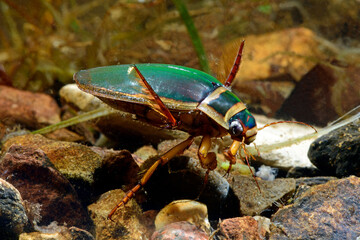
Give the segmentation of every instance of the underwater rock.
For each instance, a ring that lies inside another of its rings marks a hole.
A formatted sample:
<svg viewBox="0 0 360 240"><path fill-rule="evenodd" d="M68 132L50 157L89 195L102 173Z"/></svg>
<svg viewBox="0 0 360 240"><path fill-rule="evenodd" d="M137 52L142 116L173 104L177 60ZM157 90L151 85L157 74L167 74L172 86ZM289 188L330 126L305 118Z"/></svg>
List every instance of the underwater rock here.
<svg viewBox="0 0 360 240"><path fill-rule="evenodd" d="M313 177L317 176L322 175L320 170L314 167L310 166L311 167L294 167L290 168L288 172L287 173L286 177L289 178L294 178L309 177Z"/></svg>
<svg viewBox="0 0 360 240"><path fill-rule="evenodd" d="M91 217L95 225L96 235L96 240L134 239L148 239L153 229L149 229L142 223L141 218L142 214L139 206L133 198L126 205L119 208L112 216L112 221L107 219L107 217L110 212L125 196L125 192L119 189L115 190L112 190L101 195L99 199L94 203L88 206L88 208Z"/></svg>
<svg viewBox="0 0 360 240"><path fill-rule="evenodd" d="M155 231L151 237L151 240L174 240L172 239L181 240L187 240L192 239L203 240L207 240L209 239L209 235L200 228L199 228L194 224L190 223L186 221L183 221L179 222L171 223L156 231Z"/></svg>
<svg viewBox="0 0 360 240"><path fill-rule="evenodd" d="M263 217L259 217L255 219L249 216L244 216L246 217L241 217L231 218L223 220L220 224L220 233L226 238L218 237L221 239L235 239L233 240L242 239L249 239L258 240L265 239L266 235L269 230L270 219Z"/></svg>
<svg viewBox="0 0 360 240"><path fill-rule="evenodd" d="M24 203L18 190L12 185L8 182L0 178L0 227L1 239L8 240L17 240L22 232L26 231L31 229L31 225L27 216L25 208Z"/></svg>
<svg viewBox="0 0 360 240"><path fill-rule="evenodd" d="M360 227L360 178L352 176L344 179L330 181L324 184L318 185L313 187L307 191L291 205L286 206L278 211L271 219L274 225L270 237L271 240L280 239L355 239L359 237Z"/></svg>
<svg viewBox="0 0 360 240"><path fill-rule="evenodd" d="M13 145L6 152L0 164L0 177L5 179L16 187L21 194L23 199L28 202L28 209L30 209L31 221L35 226L48 225L53 221L70 226L76 226L85 229L90 230L92 226L89 216L85 208L81 204L77 194L68 180L58 172L54 166L49 160L45 153L40 149L17 145Z"/></svg>
<svg viewBox="0 0 360 240"><path fill-rule="evenodd" d="M43 127L47 125L56 123L60 121L60 109L54 99L47 95L42 93L34 93L17 89L10 87L4 86L0 86L0 118L5 125L11 126L17 124L21 124L30 129L34 129Z"/></svg>
<svg viewBox="0 0 360 240"><path fill-rule="evenodd" d="M22 136L14 137L5 142L2 149L6 151L11 145L15 144L30 147L35 147L40 149L45 152L47 156L61 174L68 178L74 187L84 204L88 205L93 197L97 194L105 192L112 188L119 188L124 184L132 183L137 180L137 173L139 168L128 151L118 151L103 149L96 147L90 147L76 143L72 143L68 142L51 140L37 134L35 135L30 134Z"/></svg>
<svg viewBox="0 0 360 240"><path fill-rule="evenodd" d="M320 176L318 177L307 177L297 178L296 181L296 190L292 200L294 200L298 199L304 193L313 186L317 185L324 184L331 180L335 180L337 179L336 177Z"/></svg>
<svg viewBox="0 0 360 240"><path fill-rule="evenodd" d="M343 115L359 104L360 100L360 80L359 67L349 65L345 67L329 66L329 64L318 64L298 82L290 95L284 102L277 115L282 117L285 116L304 122L311 124L315 124L319 126L323 126Z"/></svg>
<svg viewBox="0 0 360 240"><path fill-rule="evenodd" d="M286 98L289 96L295 85L294 83L299 81L316 63L309 59L326 59L325 48L322 39L309 29L300 27L298 28L291 28L268 33L244 36L246 40L241 67L232 88L238 91L240 98L251 106L258 113L263 113L269 117L273 117L275 113L279 110ZM220 64L219 69L222 69L226 78L225 70L230 68L233 64L234 58L237 51L240 39L236 39L226 45ZM233 58L228 56L234 56Z"/></svg>
<svg viewBox="0 0 360 240"><path fill-rule="evenodd" d="M358 120L328 133L315 140L311 145L308 152L308 156L311 161L323 174L341 177L352 175L360 176L360 120Z"/></svg>
<svg viewBox="0 0 360 240"><path fill-rule="evenodd" d="M240 208L241 214L250 216L259 215L265 211L269 211L271 207L272 208L278 208L281 203L286 201L295 190L295 180L293 179L278 178L273 181L268 181L257 179L261 192L258 188L256 183L253 177L243 176L232 176L233 181L234 182L230 183L235 194L238 198L240 202Z"/></svg>

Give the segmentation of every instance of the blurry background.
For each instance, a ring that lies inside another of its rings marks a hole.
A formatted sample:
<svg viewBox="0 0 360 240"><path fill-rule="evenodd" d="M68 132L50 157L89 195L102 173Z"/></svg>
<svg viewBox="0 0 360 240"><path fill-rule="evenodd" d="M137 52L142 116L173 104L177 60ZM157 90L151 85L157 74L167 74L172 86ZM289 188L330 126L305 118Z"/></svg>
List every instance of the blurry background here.
<svg viewBox="0 0 360 240"><path fill-rule="evenodd" d="M232 64L240 41L245 38L246 42L241 69L234 84L234 88L248 105L251 111L273 117L294 118L298 120L323 126L360 104L360 2L356 0L319 0L315 1L303 0L286 1L282 0L242 0L236 1L222 0L184 1L202 41L212 74L224 79ZM0 5L0 84L37 92L45 92L57 97L58 91L64 84L73 82L72 76L77 70L106 65L137 63L164 63L181 65L199 69L201 68L189 34L173 2L164 0L121 0L117 1L109 0L76 1L42 0L25 1L21 0L1 0Z"/></svg>

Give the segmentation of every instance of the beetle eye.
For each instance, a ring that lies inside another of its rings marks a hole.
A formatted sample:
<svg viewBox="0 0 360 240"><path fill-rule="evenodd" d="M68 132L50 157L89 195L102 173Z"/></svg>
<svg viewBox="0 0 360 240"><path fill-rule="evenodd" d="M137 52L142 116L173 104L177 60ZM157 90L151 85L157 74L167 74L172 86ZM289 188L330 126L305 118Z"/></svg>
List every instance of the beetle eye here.
<svg viewBox="0 0 360 240"><path fill-rule="evenodd" d="M234 136L238 136L242 134L243 132L243 128L240 122L238 121L234 121L232 122L231 123L229 129L231 135Z"/></svg>

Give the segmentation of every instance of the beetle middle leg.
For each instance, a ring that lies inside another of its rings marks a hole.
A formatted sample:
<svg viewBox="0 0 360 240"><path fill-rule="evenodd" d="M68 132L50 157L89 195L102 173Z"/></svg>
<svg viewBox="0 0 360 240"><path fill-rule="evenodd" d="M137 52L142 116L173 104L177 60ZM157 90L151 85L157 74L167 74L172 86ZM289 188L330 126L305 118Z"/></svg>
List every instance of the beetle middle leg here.
<svg viewBox="0 0 360 240"><path fill-rule="evenodd" d="M189 138L172 148L164 154L156 161L151 166L146 172L137 185L130 190L126 195L111 211L108 216L108 219L112 220L111 219L112 216L118 208L127 203L135 194L139 189L145 185L155 171L159 165L163 165L165 164L170 160L177 155L181 153L191 145L193 141L193 137L191 135Z"/></svg>

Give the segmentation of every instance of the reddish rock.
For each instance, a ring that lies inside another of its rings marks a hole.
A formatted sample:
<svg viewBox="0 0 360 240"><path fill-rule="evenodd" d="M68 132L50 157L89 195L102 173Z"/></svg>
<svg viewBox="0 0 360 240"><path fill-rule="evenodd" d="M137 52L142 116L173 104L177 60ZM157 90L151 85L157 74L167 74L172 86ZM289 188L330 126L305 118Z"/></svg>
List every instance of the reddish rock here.
<svg viewBox="0 0 360 240"><path fill-rule="evenodd" d="M44 126L56 123L60 121L60 110L54 99L49 96L45 94L39 93L34 93L26 91L19 90L11 87L4 86L0 86L0 119L7 125L21 124L28 128L33 129L44 127Z"/></svg>
<svg viewBox="0 0 360 240"><path fill-rule="evenodd" d="M220 230L227 240L246 240L244 239L260 240L265 239L265 236L267 232L267 229L260 224L254 218L249 216L244 216L246 217L241 217L226 219L220 223Z"/></svg>
<svg viewBox="0 0 360 240"><path fill-rule="evenodd" d="M318 185L311 188L303 194L292 204L287 206L280 210L273 216L272 221L275 227L272 230L270 240L281 239L355 239L359 237L360 229L360 178L352 176L344 179L330 181L324 184Z"/></svg>
<svg viewBox="0 0 360 240"><path fill-rule="evenodd" d="M35 210L37 205L38 212L31 214L37 225L48 225L53 221L70 226L76 226L85 229L91 229L92 224L87 212L82 206L74 189L66 178L61 175L54 167L42 150L17 145L13 145L8 150L1 161L0 168L0 177L5 179L16 187L22 195L23 199L27 201L29 206L33 206Z"/></svg>

